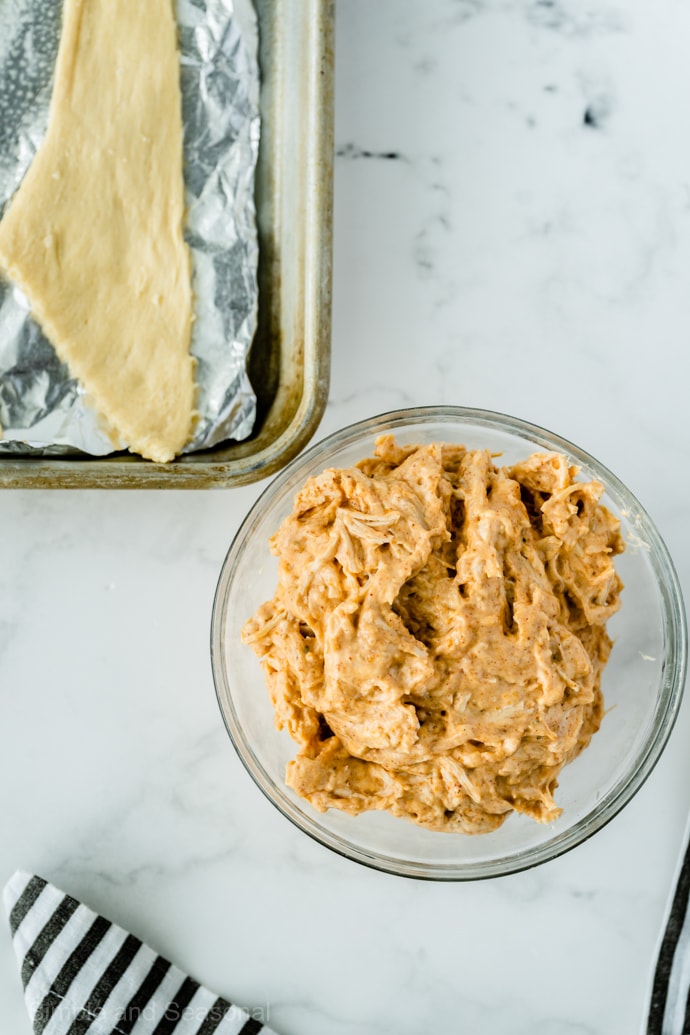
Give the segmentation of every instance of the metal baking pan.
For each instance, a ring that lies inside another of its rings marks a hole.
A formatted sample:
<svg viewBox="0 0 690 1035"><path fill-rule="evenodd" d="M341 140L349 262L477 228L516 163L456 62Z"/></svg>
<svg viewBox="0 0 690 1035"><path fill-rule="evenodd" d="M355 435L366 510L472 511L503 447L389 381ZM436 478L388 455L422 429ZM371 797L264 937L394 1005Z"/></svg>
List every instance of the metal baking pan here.
<svg viewBox="0 0 690 1035"><path fill-rule="evenodd" d="M334 0L255 0L260 42L262 134L256 173L256 197L259 240L259 294L258 325L249 360L249 373L257 398L257 421L249 439L181 457L164 466L128 454L117 454L106 458L9 456L0 458L0 488L222 488L256 481L280 469L308 443L322 416L328 394L330 357L333 153Z"/></svg>

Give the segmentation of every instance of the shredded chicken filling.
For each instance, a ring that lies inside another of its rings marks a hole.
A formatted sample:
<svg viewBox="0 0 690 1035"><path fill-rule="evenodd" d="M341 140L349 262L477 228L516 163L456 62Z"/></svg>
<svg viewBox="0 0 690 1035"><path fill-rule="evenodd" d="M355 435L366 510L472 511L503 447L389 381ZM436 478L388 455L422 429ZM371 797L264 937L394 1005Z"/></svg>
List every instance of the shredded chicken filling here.
<svg viewBox="0 0 690 1035"><path fill-rule="evenodd" d="M279 729L287 729L300 748L287 768L286 783L321 812L333 807L354 814L377 808L438 831L481 833L498 828L513 810L548 823L562 812L553 800L560 770L588 745L602 718L601 674L612 647L605 622L619 608L622 585L612 559L623 550L618 521L600 502L602 485L575 480L578 472L560 453L538 453L511 467L495 467L491 453L445 444L398 446L391 435L378 439L374 455L349 469L330 469L309 480L296 497L293 511L270 542L280 562L277 592L245 625L242 636L261 660Z"/></svg>

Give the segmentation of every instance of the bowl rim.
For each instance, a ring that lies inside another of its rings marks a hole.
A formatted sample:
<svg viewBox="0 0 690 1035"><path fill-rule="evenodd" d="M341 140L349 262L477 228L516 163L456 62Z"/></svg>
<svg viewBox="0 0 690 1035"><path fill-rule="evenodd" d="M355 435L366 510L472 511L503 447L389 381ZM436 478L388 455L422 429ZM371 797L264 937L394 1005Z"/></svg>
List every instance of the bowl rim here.
<svg viewBox="0 0 690 1035"><path fill-rule="evenodd" d="M211 619L211 665L216 697L228 735L239 758L257 786L279 812L303 833L338 855L378 871L419 880L457 882L489 879L523 871L557 858L589 839L622 811L648 779L665 748L677 718L684 691L688 651L686 614L679 579L668 549L649 514L619 478L592 455L561 436L525 420L496 411L452 405L401 407L346 425L319 440L288 463L258 496L234 535L223 562L214 595ZM225 666L225 623L231 579L248 543L253 525L300 471L318 457L328 464L328 456L370 434L382 434L413 423L419 426L446 421L516 434L550 451L558 451L591 469L604 482L607 492L627 515L634 508L635 523L644 533L657 582L665 637L666 662L663 668L658 702L647 741L635 761L635 769L626 772L580 821L537 846L495 858L467 863L427 863L374 852L319 826L317 810L312 817L299 810L265 770L243 733L232 699L231 680Z"/></svg>

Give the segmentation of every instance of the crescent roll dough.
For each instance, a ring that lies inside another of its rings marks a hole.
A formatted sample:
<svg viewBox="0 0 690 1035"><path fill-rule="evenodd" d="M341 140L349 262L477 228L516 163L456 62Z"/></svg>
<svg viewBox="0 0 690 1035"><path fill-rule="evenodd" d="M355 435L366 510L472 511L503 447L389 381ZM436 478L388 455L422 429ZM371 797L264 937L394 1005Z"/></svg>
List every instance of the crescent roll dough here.
<svg viewBox="0 0 690 1035"><path fill-rule="evenodd" d="M159 462L169 461L190 437L194 396L193 361L189 352L192 317L191 258L183 239L184 200L181 99L175 17L171 0L66 0L47 135L0 223L0 265L28 298L32 312L59 355L82 384L95 407L132 451Z"/></svg>

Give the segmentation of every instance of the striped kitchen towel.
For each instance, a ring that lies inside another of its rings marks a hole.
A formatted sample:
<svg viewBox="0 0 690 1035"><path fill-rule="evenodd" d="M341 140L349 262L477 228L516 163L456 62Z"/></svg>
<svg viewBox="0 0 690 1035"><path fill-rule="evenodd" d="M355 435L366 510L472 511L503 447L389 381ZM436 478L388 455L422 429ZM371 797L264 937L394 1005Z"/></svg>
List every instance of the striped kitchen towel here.
<svg viewBox="0 0 690 1035"><path fill-rule="evenodd" d="M263 1020L207 990L139 940L38 876L17 871L7 884L3 893L15 951L19 965L27 1009L35 1035L189 1035L273 1035Z"/></svg>
<svg viewBox="0 0 690 1035"><path fill-rule="evenodd" d="M685 837L683 853L678 868L667 910L653 978L647 1024L647 1035L690 1035L690 824Z"/></svg>

